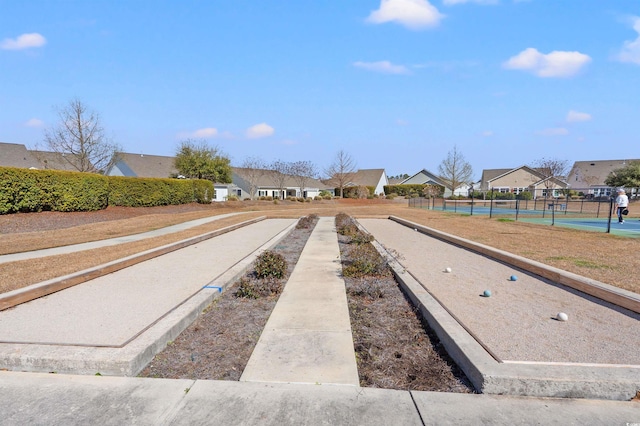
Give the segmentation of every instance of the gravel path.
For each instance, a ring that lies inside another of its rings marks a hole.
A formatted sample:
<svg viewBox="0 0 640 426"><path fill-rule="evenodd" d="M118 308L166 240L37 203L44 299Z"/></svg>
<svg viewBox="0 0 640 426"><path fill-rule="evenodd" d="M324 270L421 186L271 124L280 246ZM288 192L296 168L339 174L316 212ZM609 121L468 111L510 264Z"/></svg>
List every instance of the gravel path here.
<svg viewBox="0 0 640 426"><path fill-rule="evenodd" d="M425 235L388 220L360 219L360 223L384 246L397 251L401 256L400 262L485 345L503 361L555 362L640 365L640 315L560 285L555 284L485 257ZM562 322L554 319L558 311L567 313L570 321ZM483 290L492 291L492 297L482 297ZM518 281L509 281L510 275L517 275ZM452 267L452 273L443 272L446 267Z"/></svg>

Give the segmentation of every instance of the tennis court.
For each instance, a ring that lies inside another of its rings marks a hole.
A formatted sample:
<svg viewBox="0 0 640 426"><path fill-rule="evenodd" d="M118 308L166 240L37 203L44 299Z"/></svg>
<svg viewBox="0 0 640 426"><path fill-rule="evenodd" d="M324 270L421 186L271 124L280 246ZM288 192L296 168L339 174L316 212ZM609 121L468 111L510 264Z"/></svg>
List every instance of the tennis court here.
<svg viewBox="0 0 640 426"><path fill-rule="evenodd" d="M532 200L457 200L416 198L409 200L409 207L413 207L465 215L488 215L492 218L510 219L532 223L568 227L589 231L604 232L627 237L640 237L640 219L633 213L638 211L633 205L629 208L633 214L626 218L624 224L619 224L616 216L612 209L613 205L611 199L595 200L540 199Z"/></svg>
<svg viewBox="0 0 640 426"><path fill-rule="evenodd" d="M609 226L609 222L608 218L602 218L598 219L590 218L561 218L556 217L553 225L566 227L583 230L598 232L606 232ZM640 219L636 218L627 219L623 224L619 224L615 215L611 220L609 231L612 234L627 237L640 238ZM521 221L532 223L548 225L552 225L552 219L530 218L522 218Z"/></svg>

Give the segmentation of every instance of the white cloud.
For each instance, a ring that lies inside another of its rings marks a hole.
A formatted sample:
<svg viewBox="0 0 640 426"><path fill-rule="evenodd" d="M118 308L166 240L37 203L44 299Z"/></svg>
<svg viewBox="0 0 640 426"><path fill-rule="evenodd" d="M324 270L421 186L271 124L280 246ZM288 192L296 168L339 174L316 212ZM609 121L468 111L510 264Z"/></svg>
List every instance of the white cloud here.
<svg viewBox="0 0 640 426"><path fill-rule="evenodd" d="M549 128L536 132L537 135L544 136L561 136L568 135L569 131L565 128Z"/></svg>
<svg viewBox="0 0 640 426"><path fill-rule="evenodd" d="M205 138L214 137L218 134L218 130L215 128L205 128L194 131L191 135L195 138Z"/></svg>
<svg viewBox="0 0 640 426"><path fill-rule="evenodd" d="M32 118L23 124L27 127L39 128L44 127L44 122L41 120L36 118Z"/></svg>
<svg viewBox="0 0 640 426"><path fill-rule="evenodd" d="M251 127L246 130L246 134L247 138L252 139L267 137L272 135L276 132L274 128L265 123L261 123L255 125Z"/></svg>
<svg viewBox="0 0 640 426"><path fill-rule="evenodd" d="M592 118L591 114L570 110L567 115L566 117L566 121L570 123L590 121Z"/></svg>
<svg viewBox="0 0 640 426"><path fill-rule="evenodd" d="M512 57L502 65L507 69L513 69L529 71L540 77L570 77L578 73L582 67L592 60L589 56L576 51L554 51L548 54L543 54L534 48L528 48L516 55Z"/></svg>
<svg viewBox="0 0 640 426"><path fill-rule="evenodd" d="M625 41L622 49L617 58L620 62L632 63L640 65L640 17L633 17L633 29L638 33L638 37L634 40L630 41Z"/></svg>
<svg viewBox="0 0 640 426"><path fill-rule="evenodd" d="M377 24L389 22L395 22L413 30L419 30L425 28L437 26L444 17L436 8L426 0L381 0L379 9L372 11L366 20L369 22Z"/></svg>
<svg viewBox="0 0 640 426"><path fill-rule="evenodd" d="M41 34L37 33L29 33L27 34L23 34L14 39L7 38L3 40L0 44L0 48L6 50L20 50L37 47L40 47L46 44L46 40Z"/></svg>
<svg viewBox="0 0 640 426"><path fill-rule="evenodd" d="M494 132L492 131L484 131L480 134L484 137L489 137L494 135Z"/></svg>
<svg viewBox="0 0 640 426"><path fill-rule="evenodd" d="M452 5L468 3L475 3L485 5L489 5L498 4L500 0L443 0L443 4L448 6Z"/></svg>
<svg viewBox="0 0 640 426"><path fill-rule="evenodd" d="M397 125L401 126L405 126L409 125L409 121L402 119L397 119L396 122Z"/></svg>
<svg viewBox="0 0 640 426"><path fill-rule="evenodd" d="M367 70L387 74L410 74L410 72L405 66L399 65L395 65L388 61L379 61L377 62L354 62L353 66Z"/></svg>

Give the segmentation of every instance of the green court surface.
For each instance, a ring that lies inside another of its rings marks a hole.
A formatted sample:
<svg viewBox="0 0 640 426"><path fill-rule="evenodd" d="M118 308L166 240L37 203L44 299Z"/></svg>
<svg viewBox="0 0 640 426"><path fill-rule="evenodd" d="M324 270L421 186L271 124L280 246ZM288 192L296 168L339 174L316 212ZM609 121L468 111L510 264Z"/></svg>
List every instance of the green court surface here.
<svg viewBox="0 0 640 426"><path fill-rule="evenodd" d="M602 218L598 219L594 218L560 218L556 216L552 223L552 217L546 218L520 218L519 220L525 222L538 224L551 225L565 227L594 232L606 232L608 225L608 218ZM623 224L619 224L616 217L612 217L610 231L611 234L625 237L640 238L640 219L636 218L627 219Z"/></svg>
<svg viewBox="0 0 640 426"><path fill-rule="evenodd" d="M599 232L606 233L608 229L611 234L624 237L640 238L640 219L636 217L627 217L623 224L619 224L615 214L611 214L611 222L609 227L609 202L545 202L505 200L476 200L472 202L468 200L446 200L438 204L432 205L422 202L410 202L410 207L424 208L436 211L466 215L486 215L503 220L511 220L544 225L550 225L570 228L593 232Z"/></svg>

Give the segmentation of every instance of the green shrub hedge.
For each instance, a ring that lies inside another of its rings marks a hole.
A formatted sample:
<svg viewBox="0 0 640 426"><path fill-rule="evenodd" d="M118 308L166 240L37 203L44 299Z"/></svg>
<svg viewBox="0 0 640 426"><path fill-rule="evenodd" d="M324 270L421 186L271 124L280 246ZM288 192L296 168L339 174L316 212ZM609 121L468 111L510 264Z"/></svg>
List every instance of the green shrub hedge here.
<svg viewBox="0 0 640 426"><path fill-rule="evenodd" d="M343 198L365 198L371 196L375 193L375 186L352 186L348 187L343 187ZM335 188L334 190L336 194L340 193L340 188Z"/></svg>
<svg viewBox="0 0 640 426"><path fill-rule="evenodd" d="M419 196L425 196L425 189L429 187L433 188L433 196L441 196L444 192L444 187L438 185L422 184L399 184L397 185L384 185L384 191L385 195L395 194L395 196L410 196L416 194Z"/></svg>
<svg viewBox="0 0 640 426"><path fill-rule="evenodd" d="M37 170L0 167L0 214L21 212L58 211L88 211L104 209L107 205L118 206L154 206L195 202L206 203L210 202L214 191L213 183L205 180L189 180L111 177L88 173L46 170Z"/></svg>

